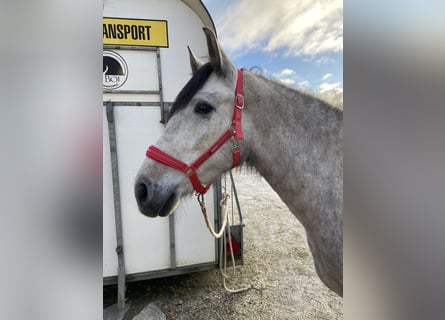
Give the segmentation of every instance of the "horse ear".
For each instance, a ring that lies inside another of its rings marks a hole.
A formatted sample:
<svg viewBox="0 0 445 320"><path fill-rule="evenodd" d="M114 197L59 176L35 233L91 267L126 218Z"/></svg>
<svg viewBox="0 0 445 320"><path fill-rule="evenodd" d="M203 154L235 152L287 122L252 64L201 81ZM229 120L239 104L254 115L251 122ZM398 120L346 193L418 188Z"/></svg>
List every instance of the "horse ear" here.
<svg viewBox="0 0 445 320"><path fill-rule="evenodd" d="M189 46L187 46L189 53L191 69L192 69L192 73L195 74L200 67L204 64L198 57L196 57Z"/></svg>
<svg viewBox="0 0 445 320"><path fill-rule="evenodd" d="M229 59L224 51L219 44L214 33L211 29L204 27L203 30L205 34L209 53L210 62L213 66L216 72L217 73L223 76L227 79L236 81L236 68Z"/></svg>

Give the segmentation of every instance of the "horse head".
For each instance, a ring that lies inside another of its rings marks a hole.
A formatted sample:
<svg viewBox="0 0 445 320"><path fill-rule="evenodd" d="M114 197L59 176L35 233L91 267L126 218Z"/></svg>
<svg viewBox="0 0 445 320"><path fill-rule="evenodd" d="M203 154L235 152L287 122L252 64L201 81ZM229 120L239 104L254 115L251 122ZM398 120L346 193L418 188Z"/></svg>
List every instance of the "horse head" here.
<svg viewBox="0 0 445 320"><path fill-rule="evenodd" d="M149 148L147 155L136 177L135 188L135 195L140 212L150 217L166 216L174 212L183 197L190 195L195 191L199 193L205 193L205 188L217 180L219 176L233 167L234 157L238 157L236 164L242 163L246 157L244 142L233 128L234 108L242 109L243 101L238 103L235 93L240 72L229 59L219 44L214 33L209 29L203 28L207 42L210 62L204 63L197 58L189 48L190 62L193 75L191 79L179 93L171 109L168 121L162 135L155 145ZM217 140L221 140L220 147L214 148ZM219 138L225 135L227 139L223 141ZM241 118L239 114L239 126L241 126ZM202 157L208 153L208 157Z"/></svg>

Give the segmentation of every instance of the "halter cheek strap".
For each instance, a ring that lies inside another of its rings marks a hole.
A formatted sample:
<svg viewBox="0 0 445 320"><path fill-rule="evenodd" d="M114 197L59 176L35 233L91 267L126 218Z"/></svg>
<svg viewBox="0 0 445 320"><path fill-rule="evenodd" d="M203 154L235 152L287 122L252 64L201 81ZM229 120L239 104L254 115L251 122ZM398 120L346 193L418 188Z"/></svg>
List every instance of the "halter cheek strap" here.
<svg viewBox="0 0 445 320"><path fill-rule="evenodd" d="M223 145L230 139L232 139L232 155L233 159L231 168L235 167L239 164L240 154L240 149L236 139L243 139L242 124L242 111L244 108L243 85L243 75L242 71L238 69L237 83L235 93L235 102L231 125L229 129L221 135L219 139L206 151L200 156L190 165L188 165L183 162L164 152L152 145L147 149L146 156L158 162L182 172L188 176L197 194L204 194L207 192L211 185L204 186L200 181L197 175L197 169Z"/></svg>

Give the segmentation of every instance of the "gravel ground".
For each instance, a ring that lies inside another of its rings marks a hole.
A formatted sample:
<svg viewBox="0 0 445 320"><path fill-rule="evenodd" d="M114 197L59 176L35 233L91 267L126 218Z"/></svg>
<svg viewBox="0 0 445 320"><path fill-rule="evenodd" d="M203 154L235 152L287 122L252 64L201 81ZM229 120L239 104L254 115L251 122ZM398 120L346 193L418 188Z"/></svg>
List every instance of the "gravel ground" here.
<svg viewBox="0 0 445 320"><path fill-rule="evenodd" d="M127 296L130 308L124 319L130 320L149 303L154 303L163 310L169 320L206 319L343 319L343 300L323 285L316 274L306 240L304 229L266 182L257 175L244 172L234 174L245 225L244 232L244 265L237 267L237 276L227 282L229 287L234 288L252 285L255 289L235 294L227 293L223 287L219 271L215 270L161 279L157 279L127 284ZM104 304L110 303L115 295L115 288L104 288Z"/></svg>

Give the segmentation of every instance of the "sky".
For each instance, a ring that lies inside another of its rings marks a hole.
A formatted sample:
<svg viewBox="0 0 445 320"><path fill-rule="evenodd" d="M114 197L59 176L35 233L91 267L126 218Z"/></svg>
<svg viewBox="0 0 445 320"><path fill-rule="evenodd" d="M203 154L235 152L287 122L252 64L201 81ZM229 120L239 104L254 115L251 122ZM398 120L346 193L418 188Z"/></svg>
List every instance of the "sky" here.
<svg viewBox="0 0 445 320"><path fill-rule="evenodd" d="M250 69L255 66L260 67L266 76L280 81L292 87L300 88L323 93L333 89L343 92L343 0L281 0L277 1L265 0L202 0L212 17L215 24L218 38L226 52L237 67Z"/></svg>

